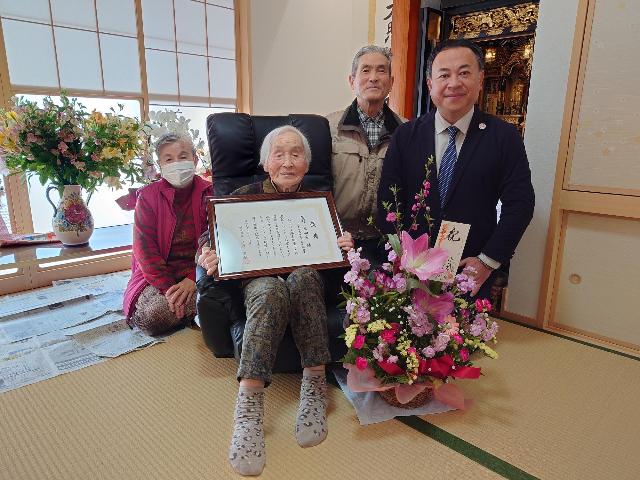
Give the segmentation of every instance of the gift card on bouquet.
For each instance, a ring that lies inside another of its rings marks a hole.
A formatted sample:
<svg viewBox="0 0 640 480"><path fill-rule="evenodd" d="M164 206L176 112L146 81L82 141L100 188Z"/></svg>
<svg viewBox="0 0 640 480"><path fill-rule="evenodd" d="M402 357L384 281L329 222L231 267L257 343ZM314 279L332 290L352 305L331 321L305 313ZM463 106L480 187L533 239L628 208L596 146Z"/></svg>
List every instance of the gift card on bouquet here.
<svg viewBox="0 0 640 480"><path fill-rule="evenodd" d="M434 247L443 248L448 252L449 256L444 265L444 272L433 276L431 279L436 281L449 282L453 281L458 269L458 268L470 229L470 225L451 221L442 221L438 235Z"/></svg>

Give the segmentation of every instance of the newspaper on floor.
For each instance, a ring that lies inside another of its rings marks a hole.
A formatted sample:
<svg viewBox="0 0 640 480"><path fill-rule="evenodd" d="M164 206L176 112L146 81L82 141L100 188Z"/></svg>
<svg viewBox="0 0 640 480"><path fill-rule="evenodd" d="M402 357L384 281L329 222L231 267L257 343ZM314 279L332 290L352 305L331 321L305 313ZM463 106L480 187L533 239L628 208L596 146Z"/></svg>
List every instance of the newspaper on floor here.
<svg viewBox="0 0 640 480"><path fill-rule="evenodd" d="M1 393L34 383L65 373L73 371L102 362L105 359L84 348L73 340L66 340L27 353L11 360L0 362L0 393Z"/></svg>
<svg viewBox="0 0 640 480"><path fill-rule="evenodd" d="M16 314L5 318L0 324L0 343L11 343L78 325L99 317L111 311L118 311L121 307L121 294L106 293L96 296L88 295L78 298L57 303L24 313Z"/></svg>
<svg viewBox="0 0 640 480"><path fill-rule="evenodd" d="M83 291L72 284L70 285L57 285L19 294L3 296L0 300L0 320L25 312L38 309L52 305L70 301L83 297L88 294Z"/></svg>
<svg viewBox="0 0 640 480"><path fill-rule="evenodd" d="M80 345L93 353L102 357L115 357L143 347L149 346L157 342L155 338L149 336L137 329L133 330L121 319L105 325L101 325L91 329L73 334L72 339Z"/></svg>
<svg viewBox="0 0 640 480"><path fill-rule="evenodd" d="M87 294L91 294L96 295L101 293L114 292L124 292L131 274L129 270L125 271L93 276L53 281L53 286L71 286L78 289Z"/></svg>
<svg viewBox="0 0 640 480"><path fill-rule="evenodd" d="M160 342L165 340L151 337L138 330L130 330L121 309L123 294L131 273L127 271L107 275L56 281L52 287L0 299L0 393L27 385L104 361L109 357L113 357Z"/></svg>
<svg viewBox="0 0 640 480"><path fill-rule="evenodd" d="M408 409L395 407L385 402L377 392L369 392L357 393L350 390L347 385L347 370L343 368L336 368L333 373L341 389L349 401L354 406L360 425L367 425L381 422L392 419L397 416L405 416L420 415L442 413L448 411L455 409L434 399L429 400L425 405L414 409Z"/></svg>
<svg viewBox="0 0 640 480"><path fill-rule="evenodd" d="M70 336L96 328L102 326L110 324L116 322L121 321L125 321L125 316L121 311L119 312L112 312L90 321L82 324L65 329L61 332L66 336Z"/></svg>
<svg viewBox="0 0 640 480"><path fill-rule="evenodd" d="M62 331L53 331L39 336L33 337L16 342L7 344L0 344L0 361L13 359L35 350L49 346L58 343L69 340L69 337Z"/></svg>

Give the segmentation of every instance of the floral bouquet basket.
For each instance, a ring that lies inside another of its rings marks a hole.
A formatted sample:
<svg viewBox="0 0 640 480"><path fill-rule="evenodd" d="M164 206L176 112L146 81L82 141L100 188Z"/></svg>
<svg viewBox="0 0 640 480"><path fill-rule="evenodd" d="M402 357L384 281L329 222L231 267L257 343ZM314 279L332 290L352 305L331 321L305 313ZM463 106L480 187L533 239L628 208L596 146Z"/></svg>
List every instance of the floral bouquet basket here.
<svg viewBox="0 0 640 480"><path fill-rule="evenodd" d="M497 323L490 318L491 303L486 299L470 299L469 294L476 287L472 276L475 272L467 268L449 283L432 279L442 272L450 254L443 248L429 248L428 234L424 234L415 239L406 231L402 231L402 220L397 201L398 190L394 187L395 208L390 204L385 204L386 220L394 224L396 233L387 235L385 248L388 253L388 261L373 271L369 261L360 257L360 250L351 250L347 255L352 268L345 276L345 283L350 287L343 291L349 323L345 330L344 339L348 350L342 360L347 371L347 385L352 392L378 391L388 403L398 407L413 408L423 405L432 397L454 408L464 409L464 395L451 379L479 379L481 369L472 365L471 356L478 351L492 358L497 358L497 354L487 343L496 341ZM429 192L430 183L425 180L422 191L415 196L409 231L417 231L417 218L422 212L428 225L432 223L425 200ZM427 174L432 160L427 163Z"/></svg>

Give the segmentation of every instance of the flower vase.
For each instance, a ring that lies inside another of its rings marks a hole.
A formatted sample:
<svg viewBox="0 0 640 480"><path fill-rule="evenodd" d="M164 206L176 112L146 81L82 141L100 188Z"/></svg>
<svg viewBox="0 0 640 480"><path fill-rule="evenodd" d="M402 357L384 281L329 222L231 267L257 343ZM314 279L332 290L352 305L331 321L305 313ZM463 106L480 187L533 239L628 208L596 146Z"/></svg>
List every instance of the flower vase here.
<svg viewBox="0 0 640 480"><path fill-rule="evenodd" d="M54 211L52 222L53 231L58 239L66 246L73 246L84 245L89 241L94 229L94 222L91 213L82 197L82 188L78 185L65 185L57 207L51 200L49 196L49 191L57 188L51 184L46 191L46 196Z"/></svg>
<svg viewBox="0 0 640 480"><path fill-rule="evenodd" d="M433 388L426 388L416 395L413 399L406 403L401 403L396 396L396 389L392 388L378 392L383 400L390 405L398 408L411 409L420 407L426 404L433 396Z"/></svg>

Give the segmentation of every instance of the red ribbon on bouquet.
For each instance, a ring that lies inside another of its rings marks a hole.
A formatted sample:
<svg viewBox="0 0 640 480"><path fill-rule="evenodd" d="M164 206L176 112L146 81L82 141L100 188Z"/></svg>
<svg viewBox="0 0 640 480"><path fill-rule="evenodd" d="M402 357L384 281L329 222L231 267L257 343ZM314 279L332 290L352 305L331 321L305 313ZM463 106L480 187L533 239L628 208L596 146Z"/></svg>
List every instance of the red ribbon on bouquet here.
<svg viewBox="0 0 640 480"><path fill-rule="evenodd" d="M441 357L430 359L420 360L419 369L418 371L419 375L428 375L437 378L444 379L450 376L454 378L473 379L479 378L481 369L479 367L459 366L455 366L453 358L448 354Z"/></svg>

